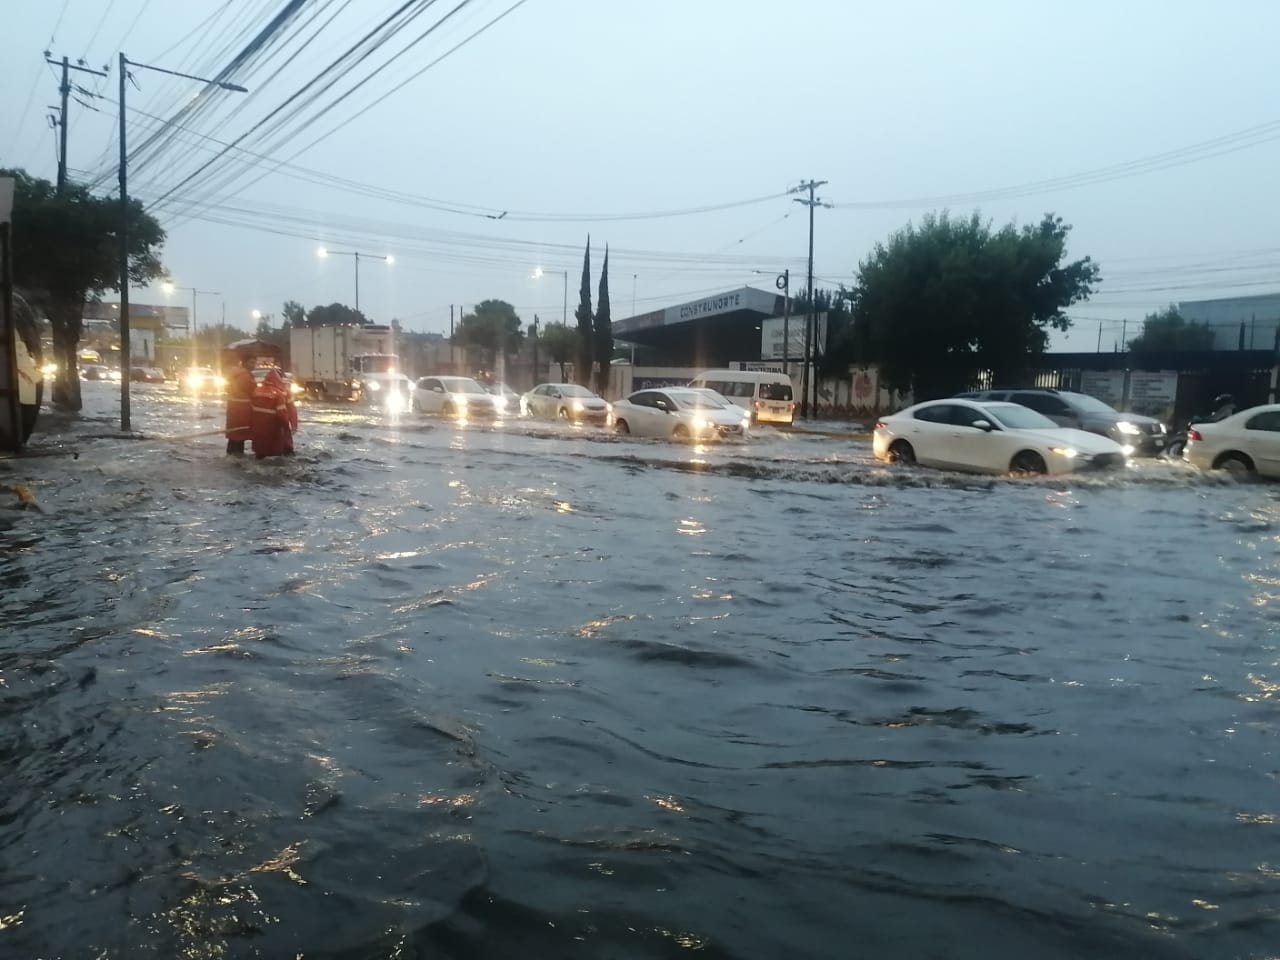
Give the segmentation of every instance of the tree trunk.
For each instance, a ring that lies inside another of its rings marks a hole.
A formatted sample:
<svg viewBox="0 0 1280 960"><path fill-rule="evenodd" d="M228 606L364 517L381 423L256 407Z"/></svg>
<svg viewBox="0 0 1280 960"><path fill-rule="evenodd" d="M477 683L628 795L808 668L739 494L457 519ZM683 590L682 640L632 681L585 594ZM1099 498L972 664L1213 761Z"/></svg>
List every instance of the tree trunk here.
<svg viewBox="0 0 1280 960"><path fill-rule="evenodd" d="M560 368L561 378L561 382L565 382L567 377L566 372L566 361L562 360L558 362Z"/></svg>
<svg viewBox="0 0 1280 960"><path fill-rule="evenodd" d="M65 411L78 412L83 408L77 358L82 329L83 297L76 302L56 302L50 305L49 316L52 329L53 349L57 370L51 397L51 405Z"/></svg>

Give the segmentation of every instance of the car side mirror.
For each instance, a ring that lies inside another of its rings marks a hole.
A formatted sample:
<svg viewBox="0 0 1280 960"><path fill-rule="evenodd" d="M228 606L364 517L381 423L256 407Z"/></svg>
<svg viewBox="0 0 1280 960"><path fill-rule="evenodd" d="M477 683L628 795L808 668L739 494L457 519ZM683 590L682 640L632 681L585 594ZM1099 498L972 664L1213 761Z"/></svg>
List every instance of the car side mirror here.
<svg viewBox="0 0 1280 960"><path fill-rule="evenodd" d="M972 427L987 433L992 432L994 428L993 424L986 420L978 420L971 423Z"/></svg>
<svg viewBox="0 0 1280 960"><path fill-rule="evenodd" d="M551 394L552 398L558 399L562 399L562 393L556 391Z"/></svg>

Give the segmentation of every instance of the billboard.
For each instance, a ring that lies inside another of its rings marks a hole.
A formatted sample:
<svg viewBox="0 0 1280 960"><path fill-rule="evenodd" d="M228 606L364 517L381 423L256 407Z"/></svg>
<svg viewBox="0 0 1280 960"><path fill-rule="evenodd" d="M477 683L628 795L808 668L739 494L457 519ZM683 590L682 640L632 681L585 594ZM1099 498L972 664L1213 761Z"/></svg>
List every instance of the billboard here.
<svg viewBox="0 0 1280 960"><path fill-rule="evenodd" d="M805 349L805 335L806 315L794 315L789 318L775 317L761 321L761 358L767 360L780 360L784 357L783 342L785 324L788 344L785 355L787 359L803 360ZM822 355L826 341L827 313L816 314L815 321L817 332L815 339L815 355Z"/></svg>

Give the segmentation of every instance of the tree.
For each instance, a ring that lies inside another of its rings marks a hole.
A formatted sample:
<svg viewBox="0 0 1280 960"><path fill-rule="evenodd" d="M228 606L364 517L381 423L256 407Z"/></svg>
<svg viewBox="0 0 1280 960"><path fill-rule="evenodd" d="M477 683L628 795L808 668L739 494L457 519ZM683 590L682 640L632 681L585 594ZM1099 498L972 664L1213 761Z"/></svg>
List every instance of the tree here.
<svg viewBox="0 0 1280 960"><path fill-rule="evenodd" d="M369 322L363 313L346 305L334 302L326 306L319 305L312 308L306 313L305 324L309 327L318 327L336 325L363 325ZM285 304L287 309L292 301Z"/></svg>
<svg viewBox="0 0 1280 960"><path fill-rule="evenodd" d="M461 346L478 348L484 355L485 369L492 371L497 367L497 357L505 359L508 354L519 347L523 339L520 319L513 306L506 301L489 299L478 304L473 313L464 315L455 329L452 342Z"/></svg>
<svg viewBox="0 0 1280 960"><path fill-rule="evenodd" d="M590 238L588 235L584 258L580 289L580 302L575 311L575 317L577 321L578 341L575 357L575 379L580 385L589 386L591 382L592 362L594 357L590 284Z"/></svg>
<svg viewBox="0 0 1280 960"><path fill-rule="evenodd" d="M288 329L305 326L306 320L306 311L301 303L291 300L286 300L282 306L281 314L283 318L282 327Z"/></svg>
<svg viewBox="0 0 1280 960"><path fill-rule="evenodd" d="M1143 320L1141 332L1128 342L1128 349L1137 352L1173 351L1207 351L1213 349L1214 331L1209 325L1188 321L1183 318L1175 306L1171 305L1162 310L1149 314Z"/></svg>
<svg viewBox="0 0 1280 960"><path fill-rule="evenodd" d="M17 170L0 170L0 176L15 179L13 267L16 285L24 290L36 308L44 311L50 318L57 372L51 401L61 408L78 411L82 407L77 359L85 303L121 286L117 266L120 213L118 200L91 195L86 189L70 184L60 196L52 183ZM164 274L159 255L166 235L157 221L135 200L130 202L128 273L131 284L143 287Z"/></svg>
<svg viewBox="0 0 1280 960"><path fill-rule="evenodd" d="M613 348L613 341L611 329L611 313L608 284L608 245L606 244L598 295L597 310L594 320L593 335L593 343L594 359L599 368L596 374L596 392L603 395L608 387Z"/></svg>
<svg viewBox="0 0 1280 960"><path fill-rule="evenodd" d="M995 231L977 215L953 220L946 212L927 216L918 228L910 224L875 249L860 265L853 291L855 329L864 323L869 354L879 362L883 379L897 390L913 390L917 401L967 387L979 370L989 370L997 381L1018 373L1030 358L1045 351L1051 329L1067 330L1072 322L1063 309L1088 297L1099 278L1099 268L1089 257L1064 263L1069 226L1054 214L1046 214L1038 224L1020 227L1010 224Z"/></svg>
<svg viewBox="0 0 1280 960"><path fill-rule="evenodd" d="M254 335L255 338L262 341L270 341L275 334L276 330L272 323L272 314L262 314L259 318L255 328Z"/></svg>
<svg viewBox="0 0 1280 960"><path fill-rule="evenodd" d="M560 322L550 322L543 327L539 335L539 344L543 346L552 360L560 366L561 380L566 380L566 364L574 360L580 341L579 332Z"/></svg>

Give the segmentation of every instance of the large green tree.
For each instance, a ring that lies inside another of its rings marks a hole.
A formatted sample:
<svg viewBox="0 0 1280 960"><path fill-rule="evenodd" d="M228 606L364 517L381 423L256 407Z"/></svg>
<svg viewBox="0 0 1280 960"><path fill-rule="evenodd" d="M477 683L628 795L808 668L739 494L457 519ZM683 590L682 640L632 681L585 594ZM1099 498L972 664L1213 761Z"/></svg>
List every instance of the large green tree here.
<svg viewBox="0 0 1280 960"><path fill-rule="evenodd" d="M48 316L51 325L57 371L51 399L60 408L78 411L82 405L77 358L85 301L98 298L107 290L120 290L118 263L120 208L118 200L93 195L83 188L70 184L61 195L51 182L30 176L21 170L0 170L0 176L15 179L13 265L16 285L23 290L34 307ZM128 271L130 283L143 287L164 274L160 256L166 233L138 201L130 201Z"/></svg>
<svg viewBox="0 0 1280 960"><path fill-rule="evenodd" d="M1171 305L1164 309L1147 315L1143 320L1141 332L1128 342L1128 349L1137 352L1174 351L1205 351L1213 349L1214 331L1209 325L1188 321L1183 318L1175 306Z"/></svg>
<svg viewBox="0 0 1280 960"><path fill-rule="evenodd" d="M594 360L598 367L595 379L595 391L603 395L608 387L613 350L613 341L611 327L611 312L608 283L608 268L609 252L606 244L599 287L596 312L594 317L592 341Z"/></svg>
<svg viewBox="0 0 1280 960"><path fill-rule="evenodd" d="M369 322L362 312L343 304L334 302L328 305L318 305L311 308L306 314L305 323L307 327L318 327L336 325L361 325ZM293 302L289 301L285 306L286 312Z"/></svg>
<svg viewBox="0 0 1280 960"><path fill-rule="evenodd" d="M293 300L288 300L283 303L281 311L282 319L282 326L289 329L303 327L306 322L306 310L302 304Z"/></svg>
<svg viewBox="0 0 1280 960"><path fill-rule="evenodd" d="M566 380L566 364L574 361L580 340L578 331L567 326L561 322L550 322L543 327L539 334L538 343L546 350L552 361L560 366L561 381Z"/></svg>
<svg viewBox="0 0 1280 960"><path fill-rule="evenodd" d="M575 353L575 379L580 385L590 386L594 354L593 347L593 318L591 304L590 275L590 237L588 236L585 250L580 287L580 301L575 313L579 341Z"/></svg>
<svg viewBox="0 0 1280 960"><path fill-rule="evenodd" d="M1067 330L1072 324L1064 309L1088 297L1099 278L1099 268L1089 257L1066 262L1066 242L1071 227L1051 213L1036 224L1019 227L1012 223L995 230L977 214L957 220L945 213L926 216L919 226L909 225L876 248L860 265L853 291L855 328L864 324L869 351L879 363L883 378L897 390L912 389L917 400L947 394L968 385L979 371L990 370L997 381L1017 374L1030 358L1045 351L1051 330Z"/></svg>
<svg viewBox="0 0 1280 960"><path fill-rule="evenodd" d="M482 352L485 370L496 370L498 357L505 359L509 354L519 349L523 339L520 319L513 306L506 301L489 299L478 304L472 313L464 315L455 329L452 340L457 345L476 348Z"/></svg>

